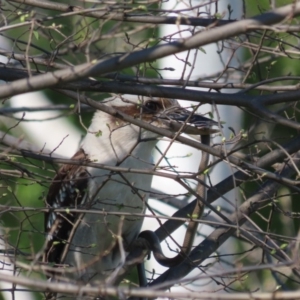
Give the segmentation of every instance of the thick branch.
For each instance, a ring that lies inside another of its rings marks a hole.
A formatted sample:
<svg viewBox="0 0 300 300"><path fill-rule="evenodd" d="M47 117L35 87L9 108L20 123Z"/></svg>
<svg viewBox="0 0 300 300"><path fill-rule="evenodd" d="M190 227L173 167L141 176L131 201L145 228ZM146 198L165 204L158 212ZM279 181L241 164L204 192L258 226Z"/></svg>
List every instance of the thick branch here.
<svg viewBox="0 0 300 300"><path fill-rule="evenodd" d="M241 171L237 171L237 172L229 176L213 187L208 190L207 196L207 200L210 204L234 188L239 186L248 179L249 179L249 175ZM283 159L287 158L287 153L292 154L300 150L300 136L298 136L281 147L285 150L279 149L273 150L259 159L256 164L257 167L265 168L269 167L275 163L281 162ZM169 235L182 225L185 223L176 221L168 220L161 227L156 230L156 234L162 242ZM183 208L175 212L172 217L185 217L190 214L195 204L196 199Z"/></svg>
<svg viewBox="0 0 300 300"><path fill-rule="evenodd" d="M114 57L90 63L86 63L66 69L53 72L15 81L15 82L0 87L0 94L2 99L11 96L55 86L59 84L73 81L90 76L95 76L121 70L144 62L150 62L160 58L191 49L196 48L242 34L247 32L252 25L268 25L277 23L282 21L290 15L298 16L300 12L300 3L294 4L285 6L249 19L238 21L233 24L228 24L221 27L215 28L205 31L201 31L189 38L180 40L162 45L160 45L122 55L118 55ZM24 4L24 0L19 1Z"/></svg>
<svg viewBox="0 0 300 300"><path fill-rule="evenodd" d="M60 11L72 14L80 15L88 17L93 17L99 19L112 20L116 21L129 22L145 23L150 24L167 24L180 25L203 26L205 27L213 25L214 26L219 26L234 22L234 20L229 20L213 19L215 18L208 19L193 17L182 17L181 18L179 14L178 17L168 16L169 17L161 16L156 16L147 14L137 13L133 14L129 14L125 12L117 12L112 9L108 6L106 7L86 9L78 6L66 5L66 4L49 1L29 0L12 0L12 2L22 3L23 4L48 10ZM50 17L45 20L51 20L54 19Z"/></svg>
<svg viewBox="0 0 300 300"><path fill-rule="evenodd" d="M173 285L173 281L181 278L188 274L198 266L214 252L230 237L235 233L236 229L225 226L218 228L214 231L191 252L188 260L179 265L169 269L150 284L150 286L154 286L163 284L163 288L168 288ZM249 216L263 206L272 201L274 192L277 191L279 184L269 180L264 183L260 189L253 194L253 196L243 203L229 218L232 224L238 224L239 228L247 219L246 216ZM280 173L281 175L289 177L295 173L295 170L288 164ZM272 252L263 245L258 245L268 252ZM275 256L280 259L280 255L278 256L275 252ZM296 157L296 161L299 163Z"/></svg>

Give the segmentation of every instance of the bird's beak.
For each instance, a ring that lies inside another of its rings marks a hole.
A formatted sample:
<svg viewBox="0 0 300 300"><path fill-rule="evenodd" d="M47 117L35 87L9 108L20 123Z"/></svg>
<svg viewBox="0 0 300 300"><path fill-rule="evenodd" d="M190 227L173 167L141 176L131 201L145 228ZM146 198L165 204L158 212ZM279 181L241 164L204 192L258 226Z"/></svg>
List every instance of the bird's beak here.
<svg viewBox="0 0 300 300"><path fill-rule="evenodd" d="M167 110L157 116L158 119L169 129L176 132L180 131L187 134L196 135L206 135L219 132L221 130L211 128L214 126L218 126L220 125L216 122L199 114L189 111L184 108L180 107L176 107L175 109Z"/></svg>

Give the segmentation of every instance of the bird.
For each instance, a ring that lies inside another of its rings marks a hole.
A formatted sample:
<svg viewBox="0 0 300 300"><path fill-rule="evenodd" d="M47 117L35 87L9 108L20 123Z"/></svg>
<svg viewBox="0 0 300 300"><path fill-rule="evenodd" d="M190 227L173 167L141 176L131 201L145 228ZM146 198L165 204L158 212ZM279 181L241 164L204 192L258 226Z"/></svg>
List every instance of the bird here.
<svg viewBox="0 0 300 300"><path fill-rule="evenodd" d="M86 134L78 150L72 158L70 164L62 165L57 171L50 185L46 199L46 206L48 210L45 216L45 223L46 241L43 258L44 262L64 267L58 278L71 278L83 284L105 281L124 261L123 257L128 251L140 232L151 186L152 177L151 172L140 172L129 172L132 168L140 170L153 170L154 165L152 155L154 149L161 136L101 111L96 110ZM158 127L176 131L185 127L184 132L196 134L202 131L217 132L210 129L219 123L180 106L177 100L168 98L127 95L115 95L101 102L120 112ZM119 168L128 172L121 172Z"/></svg>

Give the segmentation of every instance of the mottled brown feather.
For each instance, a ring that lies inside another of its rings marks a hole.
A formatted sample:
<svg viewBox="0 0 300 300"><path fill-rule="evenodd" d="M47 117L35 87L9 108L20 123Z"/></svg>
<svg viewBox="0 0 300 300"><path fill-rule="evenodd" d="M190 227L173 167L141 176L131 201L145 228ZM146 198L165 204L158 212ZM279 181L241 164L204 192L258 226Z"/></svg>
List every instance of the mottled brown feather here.
<svg viewBox="0 0 300 300"><path fill-rule="evenodd" d="M88 185L88 180L90 176L85 166L65 164L59 169L50 186L46 201L47 208L77 208L84 205L85 195ZM69 235L72 229L77 216L77 213L65 213L51 211L45 214L45 230L48 235L48 241L44 256L44 262L53 262L58 264L62 263L61 258L64 248L69 238ZM84 162L89 160L88 159L82 148L72 157L72 160L76 160Z"/></svg>

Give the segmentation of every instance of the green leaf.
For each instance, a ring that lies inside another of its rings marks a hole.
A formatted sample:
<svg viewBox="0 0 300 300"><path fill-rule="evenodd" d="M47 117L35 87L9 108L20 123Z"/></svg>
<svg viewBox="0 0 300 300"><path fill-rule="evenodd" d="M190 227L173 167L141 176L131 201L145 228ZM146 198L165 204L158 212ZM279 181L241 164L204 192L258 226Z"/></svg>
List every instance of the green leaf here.
<svg viewBox="0 0 300 300"><path fill-rule="evenodd" d="M206 175L209 171L209 167L208 169L205 169L203 173L204 174Z"/></svg>
<svg viewBox="0 0 300 300"><path fill-rule="evenodd" d="M280 245L280 249L284 249L287 248L288 244L286 243L282 243L284 244Z"/></svg>
<svg viewBox="0 0 300 300"><path fill-rule="evenodd" d="M138 8L139 10L148 11L147 6L143 5L139 5Z"/></svg>
<svg viewBox="0 0 300 300"><path fill-rule="evenodd" d="M222 14L218 13L216 13L215 16L216 19L222 19L223 18Z"/></svg>
<svg viewBox="0 0 300 300"><path fill-rule="evenodd" d="M102 131L100 130L94 135L97 137L101 137L102 135Z"/></svg>
<svg viewBox="0 0 300 300"><path fill-rule="evenodd" d="M23 22L21 23L25 22L26 18L30 15L26 14L24 14L20 16L20 22Z"/></svg>
<svg viewBox="0 0 300 300"><path fill-rule="evenodd" d="M204 48L203 47L199 47L198 49L205 54L206 54L206 52Z"/></svg>
<svg viewBox="0 0 300 300"><path fill-rule="evenodd" d="M33 35L35 36L36 40L39 40L39 32L37 31L33 31Z"/></svg>

